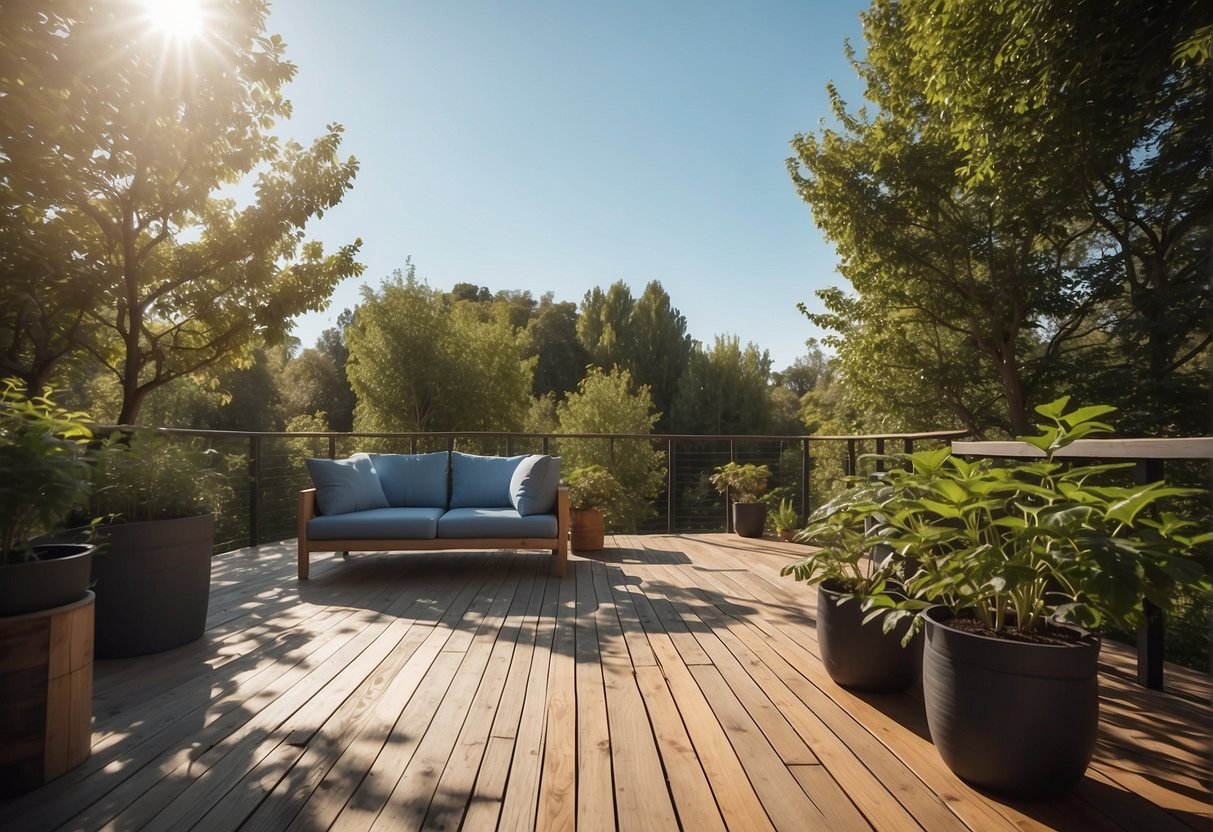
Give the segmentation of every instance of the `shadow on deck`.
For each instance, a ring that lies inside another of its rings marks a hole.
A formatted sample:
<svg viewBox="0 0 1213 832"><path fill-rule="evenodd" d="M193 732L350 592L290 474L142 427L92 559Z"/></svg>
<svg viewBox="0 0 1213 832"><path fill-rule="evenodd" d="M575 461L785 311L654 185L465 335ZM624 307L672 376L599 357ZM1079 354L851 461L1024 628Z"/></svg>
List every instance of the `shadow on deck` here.
<svg viewBox="0 0 1213 832"><path fill-rule="evenodd" d="M1207 829L1211 823L1209 677L1169 666L1167 692L1144 691L1134 683L1134 656L1120 645L1106 644L1101 661L1101 728L1096 758L1082 784L1067 798L1039 803L1012 802L976 792L950 774L931 745L918 695L854 695L830 683L818 659L813 592L777 574L798 549L790 543L713 535L614 537L602 554L572 558L566 579L550 578L544 553L386 553L316 559L311 582L297 582L291 542L239 550L215 558L208 633L194 644L153 656L95 663L93 756L77 770L28 795L0 803L1 829L416 829L804 830L1174 830Z"/></svg>

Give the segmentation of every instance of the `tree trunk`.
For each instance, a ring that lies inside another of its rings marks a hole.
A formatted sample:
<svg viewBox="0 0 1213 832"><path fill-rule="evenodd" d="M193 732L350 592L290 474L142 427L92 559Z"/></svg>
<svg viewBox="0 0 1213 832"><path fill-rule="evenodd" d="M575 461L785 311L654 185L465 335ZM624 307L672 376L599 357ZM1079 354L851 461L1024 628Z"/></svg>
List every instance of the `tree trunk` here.
<svg viewBox="0 0 1213 832"><path fill-rule="evenodd" d="M1005 401L1007 405L1012 435L1017 437L1029 434L1032 430L1028 419L1026 395L1024 383L1021 375L1013 338L1004 338L1000 351L1000 367Z"/></svg>

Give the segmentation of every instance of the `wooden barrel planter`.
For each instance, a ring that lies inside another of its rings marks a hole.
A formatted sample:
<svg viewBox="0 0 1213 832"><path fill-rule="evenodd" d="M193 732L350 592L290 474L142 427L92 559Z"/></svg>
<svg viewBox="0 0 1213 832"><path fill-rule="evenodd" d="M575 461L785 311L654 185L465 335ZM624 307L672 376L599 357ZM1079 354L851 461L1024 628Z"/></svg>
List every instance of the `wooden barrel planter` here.
<svg viewBox="0 0 1213 832"><path fill-rule="evenodd" d="M26 792L62 775L89 758L91 749L94 595L89 591L84 598L69 604L36 612L0 618L0 796L6 797Z"/></svg>
<svg viewBox="0 0 1213 832"><path fill-rule="evenodd" d="M604 548L605 536L605 513L597 509L571 510L571 546L574 551L599 551Z"/></svg>

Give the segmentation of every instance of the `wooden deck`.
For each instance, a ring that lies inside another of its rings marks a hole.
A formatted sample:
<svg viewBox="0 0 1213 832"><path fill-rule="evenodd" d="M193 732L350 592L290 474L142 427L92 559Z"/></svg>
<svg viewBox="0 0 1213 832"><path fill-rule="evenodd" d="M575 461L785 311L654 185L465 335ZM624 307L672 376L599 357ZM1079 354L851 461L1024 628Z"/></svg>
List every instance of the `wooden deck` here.
<svg viewBox="0 0 1213 832"><path fill-rule="evenodd" d="M920 702L914 695L854 695L830 683L817 656L812 591L776 574L798 547L721 535L614 537L598 558L573 557L565 580L547 576L548 555L526 553L409 553L317 558L310 583L296 582L293 544L269 545L217 557L207 637L155 657L96 662L93 756L81 767L30 795L0 803L2 829L270 830L383 829L782 830L1185 830L1211 827L1209 677L1168 667L1168 693L1146 691L1133 684L1133 656L1115 644L1103 649L1101 730L1096 761L1074 794L1044 804L1011 802L977 793L950 775L929 742Z"/></svg>

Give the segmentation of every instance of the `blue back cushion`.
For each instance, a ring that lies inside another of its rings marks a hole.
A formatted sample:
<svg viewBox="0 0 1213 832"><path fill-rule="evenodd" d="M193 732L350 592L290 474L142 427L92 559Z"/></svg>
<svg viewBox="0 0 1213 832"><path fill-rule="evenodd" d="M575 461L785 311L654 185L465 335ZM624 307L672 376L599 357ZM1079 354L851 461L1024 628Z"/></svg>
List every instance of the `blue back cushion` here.
<svg viewBox="0 0 1213 832"><path fill-rule="evenodd" d="M532 455L524 458L514 471L510 484L511 503L521 516L552 513L556 500L560 476L560 459L545 455Z"/></svg>
<svg viewBox="0 0 1213 832"><path fill-rule="evenodd" d="M369 456L365 454L356 454L349 458L336 460L310 458L305 461L316 490L317 506L321 514L331 515L376 508L385 508L389 505Z"/></svg>
<svg viewBox="0 0 1213 832"><path fill-rule="evenodd" d="M511 479L515 470L526 456L503 457L471 455L453 451L451 455L451 490L450 509L471 507L480 508L505 507L513 508L510 491Z"/></svg>
<svg viewBox="0 0 1213 832"><path fill-rule="evenodd" d="M447 507L449 456L446 451L422 454L371 454L370 458L378 477L388 504L393 507Z"/></svg>

